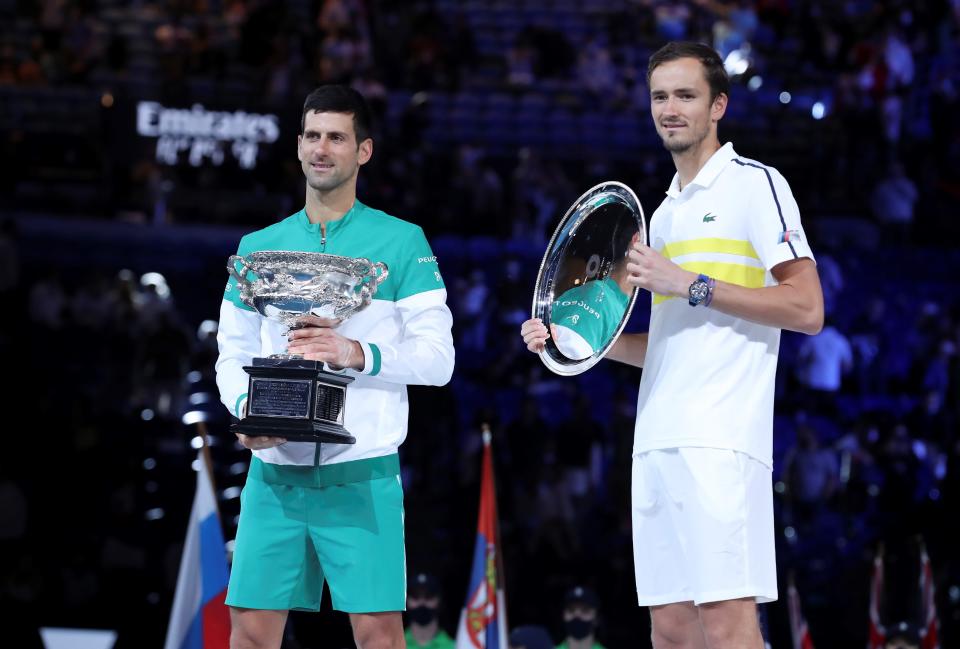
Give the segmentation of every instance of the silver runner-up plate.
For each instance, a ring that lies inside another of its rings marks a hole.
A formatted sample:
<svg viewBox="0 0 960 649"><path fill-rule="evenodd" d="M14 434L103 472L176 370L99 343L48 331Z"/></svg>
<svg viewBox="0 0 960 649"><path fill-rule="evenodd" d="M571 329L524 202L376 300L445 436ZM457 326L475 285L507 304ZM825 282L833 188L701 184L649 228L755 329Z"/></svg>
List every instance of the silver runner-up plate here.
<svg viewBox="0 0 960 649"><path fill-rule="evenodd" d="M577 375L595 365L610 350L629 319L639 290L628 284L626 267L630 248L636 243L647 244L647 228L643 210L634 192L621 182L608 181L594 186L573 203L558 225L547 247L537 277L532 306L532 316L541 319L551 333L539 358L549 369L559 375Z"/></svg>

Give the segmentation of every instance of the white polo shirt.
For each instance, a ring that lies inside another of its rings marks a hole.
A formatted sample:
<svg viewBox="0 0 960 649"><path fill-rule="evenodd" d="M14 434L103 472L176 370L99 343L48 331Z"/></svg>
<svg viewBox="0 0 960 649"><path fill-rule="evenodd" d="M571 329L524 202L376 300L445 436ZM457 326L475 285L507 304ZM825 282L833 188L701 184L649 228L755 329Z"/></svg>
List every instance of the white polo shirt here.
<svg viewBox="0 0 960 649"><path fill-rule="evenodd" d="M654 449L682 447L711 447L740 451L772 467L772 429L775 379L781 329L758 324L702 306L691 307L686 299L653 295L648 346L639 390L634 455ZM691 183L680 191L678 174L674 177L665 199L651 218L649 240L653 248L684 268L725 282L756 288L777 284L769 270L787 260L813 256L802 228L798 207L786 180L774 169L737 155L729 142L710 158Z"/></svg>

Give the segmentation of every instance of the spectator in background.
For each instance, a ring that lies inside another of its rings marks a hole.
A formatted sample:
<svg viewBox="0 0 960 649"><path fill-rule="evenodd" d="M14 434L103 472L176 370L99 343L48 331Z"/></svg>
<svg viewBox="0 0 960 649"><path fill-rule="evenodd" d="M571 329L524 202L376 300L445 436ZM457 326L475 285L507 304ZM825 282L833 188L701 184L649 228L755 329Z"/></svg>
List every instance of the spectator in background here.
<svg viewBox="0 0 960 649"><path fill-rule="evenodd" d="M409 623L405 635L407 649L454 649L455 645L453 640L439 625L439 610L441 602L441 593L438 580L432 575L418 572L409 583L407 599L407 619Z"/></svg>
<svg viewBox="0 0 960 649"><path fill-rule="evenodd" d="M851 344L845 335L839 331L828 315L823 329L819 334L805 338L799 349L797 359L797 372L798 378L805 389L804 406L819 414L828 415L836 412L835 399L841 388L843 377L853 369L853 354Z"/></svg>
<svg viewBox="0 0 960 649"><path fill-rule="evenodd" d="M566 593L564 602L563 615L565 638L555 649L604 649L603 645L595 641L595 637L598 621L598 612L599 602L597 596L591 589L581 586L576 586Z"/></svg>
<svg viewBox="0 0 960 649"><path fill-rule="evenodd" d="M919 199L918 187L906 174L904 165L897 160L888 167L887 174L875 186L871 195L871 209L876 219L883 225L886 243L898 245L908 244L912 239L911 234L914 218L915 205Z"/></svg>
<svg viewBox="0 0 960 649"><path fill-rule="evenodd" d="M580 84L599 97L605 99L616 89L618 77L617 70L613 63L610 48L600 39L595 37L590 39L580 51L578 63L578 75Z"/></svg>
<svg viewBox="0 0 960 649"><path fill-rule="evenodd" d="M798 426L796 444L788 450L784 460L784 481L787 487L787 501L791 512L787 515L795 519L795 524L803 530L811 529L822 511L833 497L839 485L840 475L838 457L833 449L821 447L816 429L804 422Z"/></svg>
<svg viewBox="0 0 960 649"><path fill-rule="evenodd" d="M886 73L886 93L881 105L884 129L883 134L893 151L900 142L904 111L904 99L915 75L913 54L903 35L895 25L891 24L887 29L882 43L882 58Z"/></svg>

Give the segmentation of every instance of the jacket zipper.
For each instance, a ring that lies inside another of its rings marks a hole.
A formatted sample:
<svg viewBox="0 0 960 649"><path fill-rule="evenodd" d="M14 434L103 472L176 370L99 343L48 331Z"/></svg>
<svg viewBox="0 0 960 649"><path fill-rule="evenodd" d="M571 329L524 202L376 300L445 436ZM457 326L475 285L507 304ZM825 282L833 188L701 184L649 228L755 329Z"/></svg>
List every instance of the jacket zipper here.
<svg viewBox="0 0 960 649"><path fill-rule="evenodd" d="M321 223L320 228L321 237L320 241L321 253L325 253L326 241L327 239L325 229L325 225ZM317 442L315 447L314 464L315 467L320 466L321 454L321 443Z"/></svg>

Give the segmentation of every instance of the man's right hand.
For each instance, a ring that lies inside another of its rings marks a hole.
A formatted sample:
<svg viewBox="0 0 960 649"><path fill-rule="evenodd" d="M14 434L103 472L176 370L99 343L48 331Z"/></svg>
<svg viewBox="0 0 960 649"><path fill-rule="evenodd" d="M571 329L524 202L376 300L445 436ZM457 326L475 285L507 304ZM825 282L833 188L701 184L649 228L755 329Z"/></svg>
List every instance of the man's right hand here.
<svg viewBox="0 0 960 649"><path fill-rule="evenodd" d="M262 450L272 448L284 444L288 441L283 437L263 436L252 436L236 433L237 438L244 447L251 450Z"/></svg>
<svg viewBox="0 0 960 649"><path fill-rule="evenodd" d="M521 327L521 334L528 350L534 353L538 353L544 350L546 341L551 336L541 319L537 318L533 318L523 323ZM557 330L553 329L554 333Z"/></svg>

